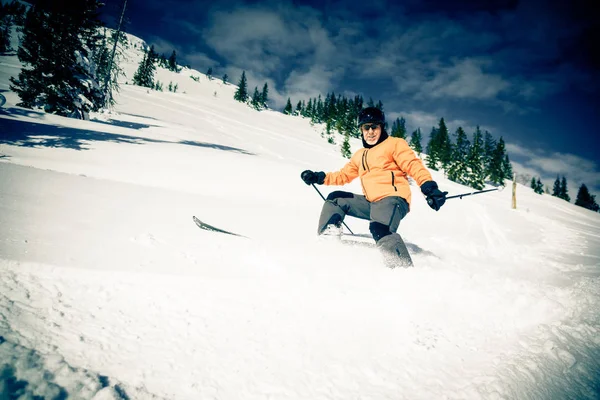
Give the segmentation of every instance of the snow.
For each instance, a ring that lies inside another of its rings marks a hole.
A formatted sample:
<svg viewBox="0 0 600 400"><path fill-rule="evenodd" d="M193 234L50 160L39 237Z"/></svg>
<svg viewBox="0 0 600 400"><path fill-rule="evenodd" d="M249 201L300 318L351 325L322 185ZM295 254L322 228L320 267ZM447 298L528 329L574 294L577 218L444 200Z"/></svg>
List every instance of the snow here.
<svg viewBox="0 0 600 400"><path fill-rule="evenodd" d="M157 80L179 84L179 93L151 91L128 84L142 56L136 39L139 48L130 47L115 111L92 115L92 121L74 120L14 106L18 99L8 88L8 77L19 73L17 56L0 56L0 89L8 102L0 111L0 394L83 399L590 399L600 399L600 215L517 184L517 210L511 209L511 189L451 200L437 213L430 209L414 185L412 209L398 229L414 257L415 269L387 270L373 246L340 244L314 237L322 200L298 178L302 169L336 170L345 163L338 146L331 146L307 120L271 111L258 112L233 100L234 87L190 69L177 73L158 69ZM192 214L221 228L251 237L247 239L202 231L192 222ZM436 182L451 195L473 191L433 171ZM346 222L355 233L368 233L368 222L348 218ZM359 181L342 189L360 193ZM340 187L318 187L325 196Z"/></svg>

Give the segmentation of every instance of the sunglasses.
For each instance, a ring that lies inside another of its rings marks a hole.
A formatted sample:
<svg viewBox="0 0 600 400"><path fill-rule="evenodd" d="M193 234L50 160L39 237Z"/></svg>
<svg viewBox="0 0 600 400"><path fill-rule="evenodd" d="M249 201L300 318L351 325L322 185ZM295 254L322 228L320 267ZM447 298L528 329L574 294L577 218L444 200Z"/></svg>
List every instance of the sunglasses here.
<svg viewBox="0 0 600 400"><path fill-rule="evenodd" d="M375 130L381 125L379 124L376 123L372 124L364 124L362 125L362 129L365 131L369 131L371 129Z"/></svg>

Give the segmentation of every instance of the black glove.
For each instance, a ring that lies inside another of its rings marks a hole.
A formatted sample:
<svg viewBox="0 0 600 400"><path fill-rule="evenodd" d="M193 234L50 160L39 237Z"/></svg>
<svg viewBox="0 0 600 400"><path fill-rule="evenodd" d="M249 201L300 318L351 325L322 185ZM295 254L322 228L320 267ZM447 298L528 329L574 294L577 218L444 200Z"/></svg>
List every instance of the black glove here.
<svg viewBox="0 0 600 400"><path fill-rule="evenodd" d="M301 179L308 185L315 184L315 183L320 185L324 183L325 178L326 174L323 172L315 172L310 170L306 170L301 173Z"/></svg>
<svg viewBox="0 0 600 400"><path fill-rule="evenodd" d="M442 207L446 200L446 196L449 192L441 192L438 188L438 184L434 181L427 181L421 185L421 191L426 197L428 205L433 209L437 211Z"/></svg>

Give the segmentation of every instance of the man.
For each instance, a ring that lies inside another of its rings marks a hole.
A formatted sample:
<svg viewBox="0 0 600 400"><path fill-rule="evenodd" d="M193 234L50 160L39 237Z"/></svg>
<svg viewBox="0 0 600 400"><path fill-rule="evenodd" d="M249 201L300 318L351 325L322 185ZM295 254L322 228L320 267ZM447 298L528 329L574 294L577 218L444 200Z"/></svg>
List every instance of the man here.
<svg viewBox="0 0 600 400"><path fill-rule="evenodd" d="M438 211L445 201L447 192L441 192L429 172L404 139L389 137L385 129L385 117L382 111L374 107L367 107L359 113L358 122L364 148L357 151L340 171L327 173L308 170L302 172L301 177L306 184L344 185L359 177L362 185L363 195L340 191L330 193L322 208L318 228L318 235L333 232L341 233L341 225L346 215L371 221L369 229L384 257L386 265L391 268L399 266L408 267L413 265L410 255L400 235L396 233L401 219L409 212L411 193L407 177L411 176L421 188L422 193L426 196L429 206Z"/></svg>

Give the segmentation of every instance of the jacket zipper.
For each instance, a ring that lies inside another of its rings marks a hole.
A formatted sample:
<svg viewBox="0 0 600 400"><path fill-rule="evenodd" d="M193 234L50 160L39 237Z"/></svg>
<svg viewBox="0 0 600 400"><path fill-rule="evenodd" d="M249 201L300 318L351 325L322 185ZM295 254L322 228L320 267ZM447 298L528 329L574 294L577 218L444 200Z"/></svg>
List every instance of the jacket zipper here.
<svg viewBox="0 0 600 400"><path fill-rule="evenodd" d="M390 171L392 176L392 186L393 186L395 191L397 192L397 187L395 185L395 179L394 172L392 171Z"/></svg>
<svg viewBox="0 0 600 400"><path fill-rule="evenodd" d="M368 166L367 160L367 156L368 150L365 150L363 153L362 161L363 167L364 170L370 172L370 170Z"/></svg>
<svg viewBox="0 0 600 400"><path fill-rule="evenodd" d="M370 172L367 161L366 161L368 149L365 149L364 153L363 151L362 162L363 170ZM362 179L361 180L361 184L363 191L363 192L365 195L366 200L369 201L369 199L364 185Z"/></svg>

